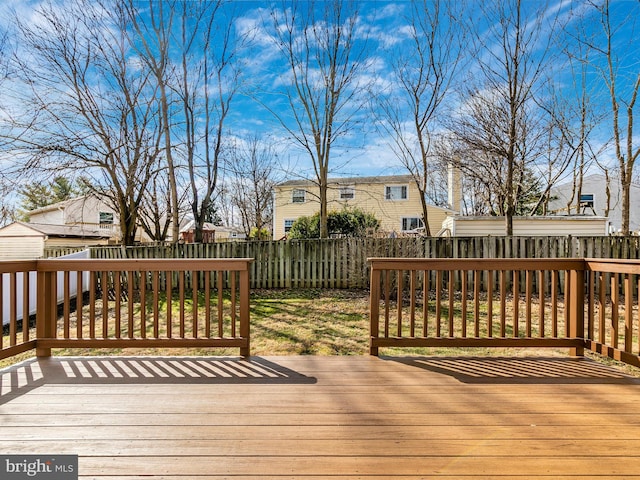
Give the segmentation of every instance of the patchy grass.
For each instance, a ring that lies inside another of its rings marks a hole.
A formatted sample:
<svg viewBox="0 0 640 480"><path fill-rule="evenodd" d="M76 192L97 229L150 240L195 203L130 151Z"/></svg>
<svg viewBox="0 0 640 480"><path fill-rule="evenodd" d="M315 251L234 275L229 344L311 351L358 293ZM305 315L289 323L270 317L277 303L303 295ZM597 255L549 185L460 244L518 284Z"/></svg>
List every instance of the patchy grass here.
<svg viewBox="0 0 640 480"><path fill-rule="evenodd" d="M251 293L251 354L256 355L368 355L369 322L368 317L369 298L367 290L341 290L310 289L306 290L256 290ZM513 356L517 357L537 355L550 356L567 356L567 350L542 349L538 350L523 349L471 348L387 348L380 351L384 355L400 356L415 355L448 356ZM168 349L114 349L110 350L60 349L54 351L54 355L211 355L238 355L237 349L207 349L203 348L181 349ZM33 356L35 352L28 352L0 362L0 368ZM633 375L640 376L640 370L624 365L622 369ZM587 353L591 357L605 363L622 366L618 363ZM8 345L8 338L5 334L4 345Z"/></svg>

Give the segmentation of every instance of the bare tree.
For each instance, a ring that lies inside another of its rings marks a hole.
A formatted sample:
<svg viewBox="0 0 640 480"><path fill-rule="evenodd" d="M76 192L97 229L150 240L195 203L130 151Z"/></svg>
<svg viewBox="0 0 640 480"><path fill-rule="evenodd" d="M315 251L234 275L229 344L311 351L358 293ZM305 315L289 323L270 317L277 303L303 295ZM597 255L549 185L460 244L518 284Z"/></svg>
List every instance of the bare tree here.
<svg viewBox="0 0 640 480"><path fill-rule="evenodd" d="M454 136L467 154L460 166L469 175L474 175L480 180L500 179L493 188L497 188L497 211L505 217L507 235L513 235L512 219L522 196L526 196L527 182L522 183L531 173L530 165L540 159L546 122L535 102L549 56L551 37L548 31L555 29L554 18L544 14L545 5L525 16L523 0L510 0L480 6L480 17L486 21L477 21L476 25L488 25L486 32L475 29L473 34L478 60L477 68L471 70L474 78L467 79L473 86L468 92L461 114L454 123L452 128Z"/></svg>
<svg viewBox="0 0 640 480"><path fill-rule="evenodd" d="M375 99L380 99L378 105L382 114L380 125L391 139L390 146L397 157L413 178L420 194L426 236L431 234L428 221L427 199L434 201L429 195L429 187L439 167L434 138L438 114L458 74L458 69L463 57L464 30L459 21L463 11L462 3L422 0L409 3L411 11L408 20L409 39L400 44L393 53L393 91L388 95L371 95Z"/></svg>
<svg viewBox="0 0 640 480"><path fill-rule="evenodd" d="M366 67L365 42L357 37L358 11L354 3L346 0L326 0L328 1L286 2L280 10L273 9L271 13L275 42L287 63L288 71L282 78L286 84L284 92L290 107L291 118L271 110L296 143L308 154L312 162L319 192L320 214L320 238L328 237L327 218L327 203L328 177L332 165L331 154L339 139L346 134L353 125L352 121L361 104L358 98L364 87L359 81L358 74Z"/></svg>
<svg viewBox="0 0 640 480"><path fill-rule="evenodd" d="M224 127L233 101L241 86L241 71L237 56L247 41L248 35L236 36L234 29L234 15L232 10L220 10L220 2L183 2L180 17L180 43L182 50L178 80L174 88L183 110L185 132L182 150L185 155L191 190L190 201L192 215L194 219L194 234L196 243L202 241L204 223L210 220L214 211L214 202L219 181L219 170L222 159L225 137Z"/></svg>
<svg viewBox="0 0 640 480"><path fill-rule="evenodd" d="M591 15L593 11L602 28L601 35L590 38L584 36L580 39L594 54L588 62L589 66L597 71L607 89L610 104L612 140L622 193L622 218L621 233L627 236L630 232L630 190L633 179L635 163L640 155L640 143L634 132L634 115L638 109L637 99L640 88L640 73L637 67L637 55L627 57L625 52L637 52L636 35L620 32L625 25L635 27L637 20L638 4L629 4L630 8L626 17L620 17L615 24L611 2L607 0L599 2L590 2L591 8L585 21L592 23ZM628 43L621 44L619 38L628 38Z"/></svg>
<svg viewBox="0 0 640 480"><path fill-rule="evenodd" d="M180 190L178 170L184 167L189 192L188 201L194 221L195 242L203 241L203 225L211 215L218 182L218 171L223 153L225 132L224 127L232 102L240 87L240 63L236 58L250 33L238 36L234 29L234 14L229 2L200 0L187 2L173 1L150 1L147 15L137 15L137 2L130 0L128 6L136 27L140 53L145 63L153 74L158 87L164 139L164 148L170 191L173 239L177 242L180 217Z"/></svg>
<svg viewBox="0 0 640 480"><path fill-rule="evenodd" d="M139 71L131 61L127 32L130 26L128 16L118 3L99 3L82 0L71 0L61 9L51 4L42 5L37 12L38 21L29 23L16 19L21 45L30 54L15 66L22 83L11 93L24 104L24 115L12 117L10 125L15 154L25 162L20 167L31 170L62 172L83 169L91 176L93 188L109 201L119 215L122 243L131 245L135 239L139 207L156 170L158 151L158 126L154 119L155 89L144 72Z"/></svg>
<svg viewBox="0 0 640 480"><path fill-rule="evenodd" d="M170 190L172 237L173 242L178 242L180 225L178 182L175 162L173 156L171 102L169 96L170 68L170 57L171 33L173 29L175 11L180 2L162 0L158 2L149 0L147 11L141 16L138 11L138 3L134 0L128 0L125 8L134 28L131 36L142 60L153 76L158 89L161 123L161 129L164 140L164 153Z"/></svg>
<svg viewBox="0 0 640 480"><path fill-rule="evenodd" d="M160 174L153 177L148 190L148 194L144 196L143 200L140 205L139 220L141 227L151 240L158 242L163 242L167 240L172 221L171 213L172 208L168 177L162 174L164 170Z"/></svg>
<svg viewBox="0 0 640 480"><path fill-rule="evenodd" d="M272 202L273 188L276 182L275 177L275 145L271 142L254 135L247 140L236 142L230 154L227 169L230 179L230 190L232 194L232 203L239 213L242 220L243 229L248 236L254 228L259 234L263 229L270 230L271 226L273 207Z"/></svg>

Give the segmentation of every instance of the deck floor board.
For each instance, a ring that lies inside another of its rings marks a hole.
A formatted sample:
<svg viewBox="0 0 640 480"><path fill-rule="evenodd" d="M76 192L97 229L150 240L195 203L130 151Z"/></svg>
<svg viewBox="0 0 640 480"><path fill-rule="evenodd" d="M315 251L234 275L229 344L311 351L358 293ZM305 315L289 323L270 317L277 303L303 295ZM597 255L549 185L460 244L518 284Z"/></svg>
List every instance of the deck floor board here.
<svg viewBox="0 0 640 480"><path fill-rule="evenodd" d="M128 357L54 358L28 361L0 371L0 452L4 454L79 454L80 479L115 480L150 478L156 480L213 479L403 479L572 478L640 478L640 380L587 359L560 358L402 358L293 356L289 357L255 357L245 360L234 357Z"/></svg>

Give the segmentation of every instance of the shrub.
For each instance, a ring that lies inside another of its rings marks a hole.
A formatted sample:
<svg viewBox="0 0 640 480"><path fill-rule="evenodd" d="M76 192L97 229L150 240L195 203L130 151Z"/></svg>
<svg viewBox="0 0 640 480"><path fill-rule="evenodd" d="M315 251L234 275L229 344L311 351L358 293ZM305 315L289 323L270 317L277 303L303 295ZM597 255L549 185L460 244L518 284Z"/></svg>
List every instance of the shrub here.
<svg viewBox="0 0 640 480"><path fill-rule="evenodd" d="M362 237L379 230L380 222L373 214L365 212L359 209L353 208L340 211L333 211L328 213L328 227L329 235L335 237ZM306 216L300 217L294 222L288 235L292 239L304 239L319 238L319 231L320 217L319 212L311 216Z"/></svg>
<svg viewBox="0 0 640 480"><path fill-rule="evenodd" d="M269 231L265 228L264 227L259 230L258 231L257 227L253 227L250 232L248 237L252 240L269 240L271 239L271 235Z"/></svg>

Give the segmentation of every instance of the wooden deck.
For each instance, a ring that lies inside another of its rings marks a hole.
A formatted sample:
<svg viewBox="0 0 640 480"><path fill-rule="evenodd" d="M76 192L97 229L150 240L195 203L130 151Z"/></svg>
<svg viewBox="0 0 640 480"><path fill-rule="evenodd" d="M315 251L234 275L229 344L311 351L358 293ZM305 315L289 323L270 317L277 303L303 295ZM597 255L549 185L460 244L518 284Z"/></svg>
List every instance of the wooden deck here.
<svg viewBox="0 0 640 480"><path fill-rule="evenodd" d="M120 480L137 478L174 479L304 479L543 478L640 478L640 381L584 358L454 358L290 357L235 358L131 357L51 358L31 361L0 371L0 454L79 454L80 478Z"/></svg>

